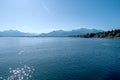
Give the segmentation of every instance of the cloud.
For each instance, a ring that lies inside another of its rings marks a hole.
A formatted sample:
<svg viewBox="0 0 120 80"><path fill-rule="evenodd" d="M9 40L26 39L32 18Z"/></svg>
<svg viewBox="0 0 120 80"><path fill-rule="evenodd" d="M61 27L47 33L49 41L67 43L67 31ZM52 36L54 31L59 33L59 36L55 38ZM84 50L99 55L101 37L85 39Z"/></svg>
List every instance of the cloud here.
<svg viewBox="0 0 120 80"><path fill-rule="evenodd" d="M50 15L51 15L51 12L49 8L42 2L41 4L45 11Z"/></svg>
<svg viewBox="0 0 120 80"><path fill-rule="evenodd" d="M27 26L21 26L21 28L25 29L29 29L29 27Z"/></svg>
<svg viewBox="0 0 120 80"><path fill-rule="evenodd" d="M48 29L48 31L55 31L60 29L50 28L52 29Z"/></svg>

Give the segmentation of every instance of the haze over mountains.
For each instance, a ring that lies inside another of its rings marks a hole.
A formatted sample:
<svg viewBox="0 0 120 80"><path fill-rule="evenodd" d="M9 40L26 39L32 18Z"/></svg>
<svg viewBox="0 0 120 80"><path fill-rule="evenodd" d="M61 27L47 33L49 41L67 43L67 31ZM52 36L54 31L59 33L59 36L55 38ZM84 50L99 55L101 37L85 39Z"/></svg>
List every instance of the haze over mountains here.
<svg viewBox="0 0 120 80"><path fill-rule="evenodd" d="M81 34L92 33L103 32L103 30L91 29L83 28L78 29L72 30L70 31L58 30L47 33L36 34L30 33L21 32L17 30L12 30L0 31L0 36L19 36L17 37L22 36L36 36L40 37L38 36L43 37L58 37L62 36L60 37L64 36L77 35Z"/></svg>
<svg viewBox="0 0 120 80"><path fill-rule="evenodd" d="M6 30L4 31L0 31L0 36L19 36L17 37L22 36L36 36L36 34L30 33L21 32L17 30Z"/></svg>
<svg viewBox="0 0 120 80"><path fill-rule="evenodd" d="M83 28L79 28L81 29L77 29L69 31L59 30L53 31L49 33L43 33L38 36L52 36L56 37L63 36L67 36L80 34L91 33L102 32L104 30L91 29Z"/></svg>

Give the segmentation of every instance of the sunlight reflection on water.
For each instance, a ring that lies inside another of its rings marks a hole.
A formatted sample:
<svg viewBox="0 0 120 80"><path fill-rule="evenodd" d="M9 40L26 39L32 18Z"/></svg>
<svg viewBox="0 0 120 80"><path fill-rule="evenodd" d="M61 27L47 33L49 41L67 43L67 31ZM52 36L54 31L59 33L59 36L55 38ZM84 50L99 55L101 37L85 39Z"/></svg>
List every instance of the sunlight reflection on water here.
<svg viewBox="0 0 120 80"><path fill-rule="evenodd" d="M9 75L6 79L2 77L0 77L0 80L29 80L32 76L32 74L34 70L34 68L32 68L26 65L25 65L21 68L17 68L15 69L9 68Z"/></svg>

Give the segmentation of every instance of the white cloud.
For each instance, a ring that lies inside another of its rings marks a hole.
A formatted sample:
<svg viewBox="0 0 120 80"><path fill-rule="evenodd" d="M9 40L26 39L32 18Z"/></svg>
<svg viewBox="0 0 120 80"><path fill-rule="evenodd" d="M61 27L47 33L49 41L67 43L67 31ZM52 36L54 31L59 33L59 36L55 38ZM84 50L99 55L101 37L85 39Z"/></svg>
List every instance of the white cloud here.
<svg viewBox="0 0 120 80"><path fill-rule="evenodd" d="M50 29L47 30L49 31L53 31L58 30L60 29L56 29L52 28Z"/></svg>
<svg viewBox="0 0 120 80"><path fill-rule="evenodd" d="M51 11L50 10L45 4L45 3L42 2L41 4L45 11L50 15L51 15Z"/></svg>

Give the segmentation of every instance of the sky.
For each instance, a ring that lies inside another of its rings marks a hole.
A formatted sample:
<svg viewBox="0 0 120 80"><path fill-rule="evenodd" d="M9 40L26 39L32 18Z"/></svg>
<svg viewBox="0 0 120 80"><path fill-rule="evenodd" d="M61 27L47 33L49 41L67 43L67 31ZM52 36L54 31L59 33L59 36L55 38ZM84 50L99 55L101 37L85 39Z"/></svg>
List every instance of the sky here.
<svg viewBox="0 0 120 80"><path fill-rule="evenodd" d="M116 29L120 29L120 0L0 0L0 31L12 29L13 30L18 30L24 32L39 33L43 33L49 32L53 30L58 30L60 29L65 30L69 30L82 28L97 29L107 30Z"/></svg>

